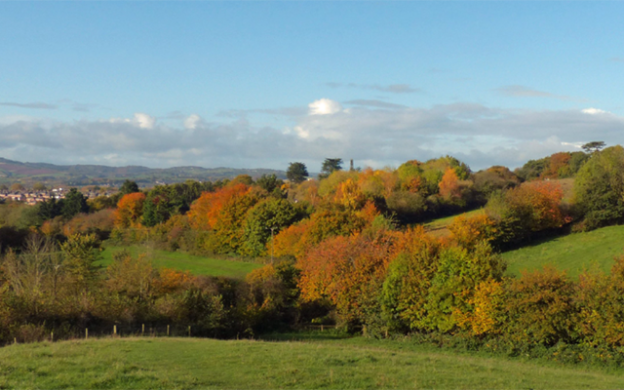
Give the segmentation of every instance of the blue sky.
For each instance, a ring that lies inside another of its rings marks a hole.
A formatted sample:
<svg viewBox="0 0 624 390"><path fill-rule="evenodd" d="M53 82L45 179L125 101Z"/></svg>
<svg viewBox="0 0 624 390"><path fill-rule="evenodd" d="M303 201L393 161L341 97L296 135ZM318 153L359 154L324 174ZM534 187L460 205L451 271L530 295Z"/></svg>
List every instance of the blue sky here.
<svg viewBox="0 0 624 390"><path fill-rule="evenodd" d="M624 64L624 2L291 2L0 2L0 156L23 161L42 161L60 164L88 163L161 167L180 165L281 168L300 160L316 171L324 157L355 158L356 165L380 167L451 154L465 161L475 170L493 165L519 166L528 160L563 150L577 150L580 144L596 139L619 144L624 130L623 78Z"/></svg>

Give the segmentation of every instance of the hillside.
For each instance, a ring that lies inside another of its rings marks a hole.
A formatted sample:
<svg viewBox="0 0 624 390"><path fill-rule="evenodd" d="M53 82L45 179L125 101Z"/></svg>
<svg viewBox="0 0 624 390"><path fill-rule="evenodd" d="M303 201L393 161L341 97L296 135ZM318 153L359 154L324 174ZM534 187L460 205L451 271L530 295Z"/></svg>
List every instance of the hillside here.
<svg viewBox="0 0 624 390"><path fill-rule="evenodd" d="M157 182L173 183L182 182L189 179L203 181L214 181L234 177L241 174L246 174L256 178L266 174L274 174L283 179L286 177L284 171L264 169L205 168L192 166L156 169L138 166L113 167L98 165L57 165L42 163L24 163L0 158L0 184L10 184L18 181L26 184L40 181L49 184L61 184L77 186L96 184L102 185L107 184L116 185L121 183L126 179L135 181L140 185L153 185Z"/></svg>
<svg viewBox="0 0 624 390"><path fill-rule="evenodd" d="M170 338L147 338L115 339L107 338L98 340L11 345L0 349L0 388L185 388L256 389L279 388L380 388L499 389L538 388L561 389L575 388L610 389L624 387L624 379L621 369L609 371L557 364L455 354L403 342L357 338L306 342L227 341L206 339Z"/></svg>
<svg viewBox="0 0 624 390"><path fill-rule="evenodd" d="M612 265L614 257L624 254L624 243L622 239L624 235L624 226L611 226L584 233L572 234L536 242L518 249L501 254L508 263L510 273L519 275L522 270L530 270L541 269L546 265L551 265L559 269L566 270L570 276L576 277L586 268L596 267L608 273Z"/></svg>
<svg viewBox="0 0 624 390"><path fill-rule="evenodd" d="M197 275L224 276L238 278L243 278L250 272L263 266L258 263L221 259L212 258L200 256L196 256L181 252L174 252L152 249L136 245L124 247L107 246L102 253L102 259L98 265L106 266L112 263L114 253L126 250L130 252L133 257L137 257L142 254L146 254L152 261L154 266L157 268L165 267L181 271L188 271L192 274Z"/></svg>

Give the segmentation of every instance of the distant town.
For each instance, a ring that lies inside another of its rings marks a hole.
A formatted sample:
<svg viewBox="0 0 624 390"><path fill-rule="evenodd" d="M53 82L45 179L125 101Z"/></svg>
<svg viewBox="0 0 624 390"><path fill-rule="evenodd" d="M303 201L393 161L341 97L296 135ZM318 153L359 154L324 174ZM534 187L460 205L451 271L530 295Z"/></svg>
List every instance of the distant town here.
<svg viewBox="0 0 624 390"><path fill-rule="evenodd" d="M0 190L0 202L8 201L23 202L30 205L34 205L41 202L44 202L50 199L64 199L67 192L69 191L70 187L61 187L48 190L41 190L39 191L23 189L17 190ZM108 197L117 193L117 189L107 188L108 189L82 191L83 195L88 199L93 199L102 196Z"/></svg>

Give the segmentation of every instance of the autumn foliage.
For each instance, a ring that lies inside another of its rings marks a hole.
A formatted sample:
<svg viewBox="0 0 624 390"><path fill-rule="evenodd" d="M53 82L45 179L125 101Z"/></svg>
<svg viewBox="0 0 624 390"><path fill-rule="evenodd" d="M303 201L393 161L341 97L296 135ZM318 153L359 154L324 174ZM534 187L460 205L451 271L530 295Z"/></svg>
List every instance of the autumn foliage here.
<svg viewBox="0 0 624 390"><path fill-rule="evenodd" d="M454 169L449 167L446 170L442 179L438 185L439 186L440 194L443 198L447 199L458 198L461 196L459 183L459 179Z"/></svg>
<svg viewBox="0 0 624 390"><path fill-rule="evenodd" d="M143 212L143 207L146 197L144 193L136 192L138 193L131 193L123 196L118 203L115 218L115 224L117 227L126 228L138 224Z"/></svg>
<svg viewBox="0 0 624 390"><path fill-rule="evenodd" d="M137 191L120 197L116 210L104 209L67 218L58 215L26 230L44 234L49 239L61 238L60 249L33 250L34 255L9 251L0 268L0 341L28 320L57 327L60 318L76 326L88 323L173 323L196 327L202 334L252 337L261 332L325 323L337 324L353 332L382 337L395 333L413 333L416 337L458 340L467 346L493 345L516 353L566 344L613 351L624 346L624 257L617 259L610 273L585 272L575 281L553 267L510 277L498 251L562 229L572 220L562 189L553 179L570 175L582 163L577 199L600 222L619 221L624 212L622 191L623 151L614 148L580 160L575 153L556 153L544 161L529 164L530 171L514 171L498 166L475 173L459 161L449 156L422 162L413 159L396 168L335 171L321 181L283 182L272 176L254 180L246 175L212 185L188 183L179 187L160 186L146 194ZM148 257L121 252L105 270L97 270L99 240L111 232L111 240L122 243L149 242L162 249L253 258L265 265L241 279L202 277L172 269L156 269ZM432 218L483 208L482 212L456 216L443 237L432 236L422 224ZM31 267L32 259L45 262L41 268Z"/></svg>
<svg viewBox="0 0 624 390"><path fill-rule="evenodd" d="M389 254L391 250L392 238L383 234L373 238L362 235L353 237L334 237L322 242L311 250L296 265L302 270L299 285L303 299L308 301L325 299L334 304L344 321L351 324L361 324L364 320L368 311L373 310L376 304L376 298L381 288L389 261Z"/></svg>

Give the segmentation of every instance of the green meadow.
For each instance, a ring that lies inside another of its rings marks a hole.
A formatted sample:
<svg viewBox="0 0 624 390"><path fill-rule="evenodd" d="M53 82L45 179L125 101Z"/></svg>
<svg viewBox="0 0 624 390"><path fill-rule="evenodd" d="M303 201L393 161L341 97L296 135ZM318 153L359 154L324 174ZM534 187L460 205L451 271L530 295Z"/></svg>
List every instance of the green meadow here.
<svg viewBox="0 0 624 390"><path fill-rule="evenodd" d="M545 266L552 266L558 269L566 270L570 276L576 277L585 269L597 268L608 272L613 264L616 256L624 255L624 226L611 226L592 231L567 235L536 242L515 250L505 252L501 255L508 263L508 270L511 274L520 275L521 271L541 269Z"/></svg>
<svg viewBox="0 0 624 390"><path fill-rule="evenodd" d="M318 340L314 342L282 342L171 338L151 338L107 339L14 345L0 349L0 389L71 388L117 389L175 388L182 389L255 389L300 388L354 389L371 388L419 389L493 389L611 389L624 387L624 370L608 370L559 364L477 356L440 351L400 341L376 340L359 338Z"/></svg>
<svg viewBox="0 0 624 390"><path fill-rule="evenodd" d="M127 250L135 257L143 254L152 259L154 266L158 268L170 268L182 271L188 271L196 275L225 276L238 278L243 277L255 269L262 267L262 264L252 262L196 256L181 252L173 252L154 249L144 246L135 245L131 246L106 246L102 254L102 259L100 265L106 266L113 261L113 253Z"/></svg>

